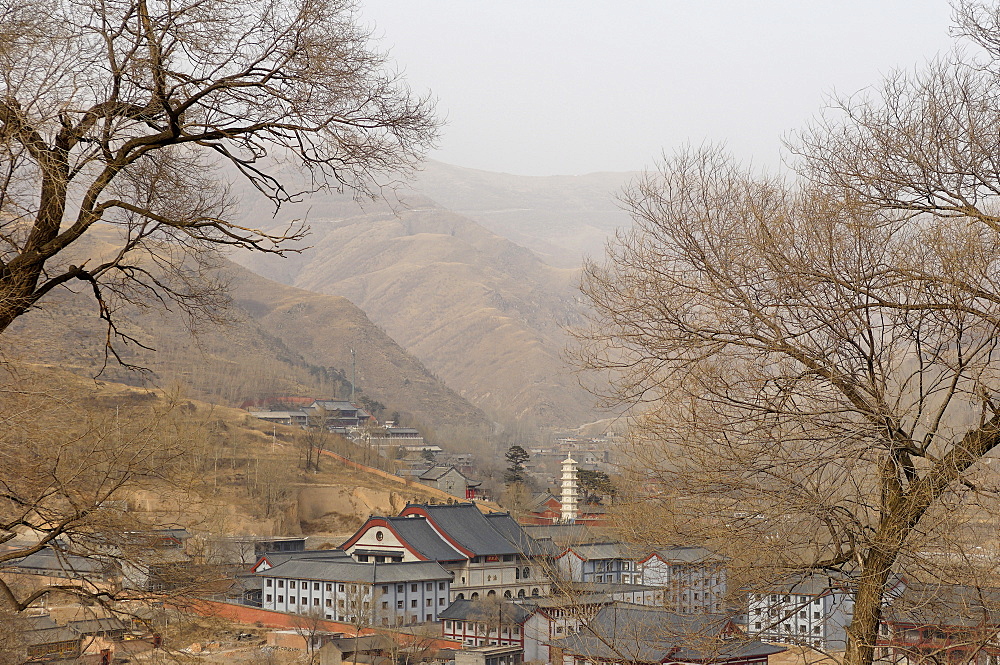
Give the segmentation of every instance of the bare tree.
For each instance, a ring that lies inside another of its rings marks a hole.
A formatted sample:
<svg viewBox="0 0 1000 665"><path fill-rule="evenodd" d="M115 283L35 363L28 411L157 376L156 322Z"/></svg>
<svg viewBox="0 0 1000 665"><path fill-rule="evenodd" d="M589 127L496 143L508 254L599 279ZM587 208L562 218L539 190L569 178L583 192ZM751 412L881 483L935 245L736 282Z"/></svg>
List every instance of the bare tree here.
<svg viewBox="0 0 1000 665"><path fill-rule="evenodd" d="M684 151L644 177L622 197L636 224L610 245L607 262L586 266L583 288L594 308L592 323L582 334L581 363L614 376L612 398L643 406L635 435L633 488L638 488L647 519L627 521L637 537L650 539L648 510L661 510L680 532L728 555L736 566L777 580L793 570L821 571L852 587L855 603L844 662L860 665L872 662L886 586L895 573L931 574L976 541L977 518L996 496L997 480L988 472L991 453L1000 441L1000 362L996 334L1000 313L1000 276L996 268L1000 237L990 227L949 215L915 218L864 205L841 190L752 175L716 149Z"/></svg>
<svg viewBox="0 0 1000 665"><path fill-rule="evenodd" d="M184 475L178 463L182 447L157 434L168 410L165 402L111 411L83 407L70 386L47 383L44 392L31 378L7 381L0 391L4 434L0 441L0 537L6 548L0 556L0 606L4 611L17 613L55 594L105 603L136 597L151 591L147 576L138 575L136 566L155 561L155 549L140 546L154 527L142 514L128 511L128 503L137 491L154 488L183 490L183 484L173 483ZM32 556L42 556L43 565L26 568ZM142 549L138 558L125 553Z"/></svg>
<svg viewBox="0 0 1000 665"><path fill-rule="evenodd" d="M397 75L387 70L385 56L371 49L366 31L357 27L351 0L221 0L169 2L158 0L4 0L0 5L0 332L56 288L77 284L93 293L101 317L109 323L109 352L127 334L115 326L115 311L121 301L174 303L196 317L210 315L223 286L206 276L215 249L236 248L280 254L305 233L301 225L270 234L231 221L235 202L226 183L226 172L238 174L277 206L304 193L285 189L282 168L305 168L315 189L331 186L373 196L393 175L411 168L436 136L430 100L413 96Z"/></svg>

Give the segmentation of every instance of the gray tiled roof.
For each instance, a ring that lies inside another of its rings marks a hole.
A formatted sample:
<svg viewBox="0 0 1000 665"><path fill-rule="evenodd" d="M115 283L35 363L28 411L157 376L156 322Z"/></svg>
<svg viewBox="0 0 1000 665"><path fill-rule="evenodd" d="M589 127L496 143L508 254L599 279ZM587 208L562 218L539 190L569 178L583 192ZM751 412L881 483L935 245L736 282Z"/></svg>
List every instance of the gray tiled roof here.
<svg viewBox="0 0 1000 665"><path fill-rule="evenodd" d="M40 628L27 630L21 633L21 637L26 644L32 646L37 646L70 642L77 642L82 638L79 634L65 627L59 626L54 627Z"/></svg>
<svg viewBox="0 0 1000 665"><path fill-rule="evenodd" d="M70 554L58 553L50 548L46 548L27 556L13 563L16 568L26 572L35 572L43 574L52 574L58 576L70 574L98 573L105 569L105 565L99 560Z"/></svg>
<svg viewBox="0 0 1000 665"><path fill-rule="evenodd" d="M415 516L413 517L397 517L385 518L402 539L426 558L433 561L454 561L467 559L466 555L457 550L439 535L423 516Z"/></svg>
<svg viewBox="0 0 1000 665"><path fill-rule="evenodd" d="M352 560L350 555L345 551L337 549L330 550L308 550L293 552L265 552L261 558L266 558L271 565L275 566L290 560L315 559L331 560L336 561Z"/></svg>
<svg viewBox="0 0 1000 665"><path fill-rule="evenodd" d="M981 587L945 584L931 584L911 582L906 584L901 594L893 600L883 612L885 621L920 626L961 627L965 628L980 627L990 632L991 638L1000 622L1000 588Z"/></svg>
<svg viewBox="0 0 1000 665"><path fill-rule="evenodd" d="M729 622L729 616L706 614L683 615L652 607L618 603L604 607L578 634L551 642L571 654L583 655L589 659L609 659L628 662L659 663L669 659L673 661L716 661L742 657L770 655L785 650L753 640L736 637L721 637Z"/></svg>
<svg viewBox="0 0 1000 665"><path fill-rule="evenodd" d="M430 517L431 521L461 545L478 556L519 554L520 550L511 543L496 529L492 527L487 519L474 504L467 503L460 504L420 505Z"/></svg>
<svg viewBox="0 0 1000 665"><path fill-rule="evenodd" d="M443 465L437 465L426 470L423 474L418 477L422 480L436 480L447 474L449 471L454 470L461 475L461 473L455 470L453 466Z"/></svg>
<svg viewBox="0 0 1000 665"><path fill-rule="evenodd" d="M540 542L528 535L520 524L508 513L489 513L485 516L490 525L502 535L521 552L529 556L544 556L552 554L553 547L550 540Z"/></svg>
<svg viewBox="0 0 1000 665"><path fill-rule="evenodd" d="M603 542L601 543L591 543L572 545L568 548L584 560L632 559L629 548L621 543L613 542Z"/></svg>
<svg viewBox="0 0 1000 665"><path fill-rule="evenodd" d="M532 613L523 606L510 602L503 602L498 605L478 600L459 599L455 601L444 610L438 614L439 619L445 619L463 621L496 621L498 610L500 614L502 624L523 624Z"/></svg>
<svg viewBox="0 0 1000 665"><path fill-rule="evenodd" d="M290 560L265 571L256 574L261 577L305 579L320 581L351 582L371 583L374 574L376 583L387 583L450 580L453 576L435 561L379 564L372 564L349 561L305 560Z"/></svg>
<svg viewBox="0 0 1000 665"><path fill-rule="evenodd" d="M705 548L694 546L676 546L657 550L656 554L665 561L673 563L721 563L725 561L724 557Z"/></svg>
<svg viewBox="0 0 1000 665"><path fill-rule="evenodd" d="M105 618L100 618L72 621L67 624L67 627L83 635L90 635L113 631L123 631L127 630L127 626L119 619L115 617L107 617Z"/></svg>

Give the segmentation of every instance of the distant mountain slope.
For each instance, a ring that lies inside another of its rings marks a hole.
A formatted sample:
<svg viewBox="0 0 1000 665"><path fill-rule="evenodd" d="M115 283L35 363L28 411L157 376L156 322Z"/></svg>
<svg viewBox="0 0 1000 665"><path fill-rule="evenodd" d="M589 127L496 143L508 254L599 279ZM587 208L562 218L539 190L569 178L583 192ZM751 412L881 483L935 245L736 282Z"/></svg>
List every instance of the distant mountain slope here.
<svg viewBox="0 0 1000 665"><path fill-rule="evenodd" d="M489 231L467 217L448 210L431 201L410 195L407 208L369 203L363 209L344 197L325 195L310 198L307 217L312 230L310 250L284 259L258 256L236 257L257 272L311 291L343 295L363 309L371 319L468 400L500 419L524 419L542 424L575 425L597 419L591 396L581 389L560 356L567 341L563 326L578 323L581 310L576 288L577 272L544 264L533 252ZM275 220L278 224L306 211L292 207ZM249 221L264 224L258 217Z"/></svg>
<svg viewBox="0 0 1000 665"><path fill-rule="evenodd" d="M421 363L370 321L363 311L343 297L311 292L281 284L239 268L239 278L232 282L234 302L262 329L314 364L342 368L350 377L351 367L350 349L356 352L357 384L369 395L428 425L484 425L486 421L482 411L464 399L430 373Z"/></svg>
<svg viewBox="0 0 1000 665"><path fill-rule="evenodd" d="M129 308L121 313L123 330L153 349L121 346L125 360L151 369L149 375L126 370L111 361L103 378L133 385L153 385L164 388L179 387L192 397L233 406L245 400L271 395L344 396L351 371L350 349L355 349L357 357L357 385L369 397L429 425L486 426L485 415L430 374L425 367L367 319L363 312L342 297L310 293L268 280L231 263L224 269L232 287L231 324L219 326L205 322L192 337L181 314L156 308L144 310ZM62 291L43 301L40 308L20 318L4 336L3 357L52 364L91 377L101 370L106 329L98 319L91 298Z"/></svg>
<svg viewBox="0 0 1000 665"><path fill-rule="evenodd" d="M414 191L455 212L469 217L493 232L534 251L547 262L555 266L577 268L586 254L597 258L603 255L605 241L617 229L631 224L630 216L617 205L615 198L625 184L636 177L637 173L595 173L579 176L524 176L476 170L431 161L426 164L411 187Z"/></svg>

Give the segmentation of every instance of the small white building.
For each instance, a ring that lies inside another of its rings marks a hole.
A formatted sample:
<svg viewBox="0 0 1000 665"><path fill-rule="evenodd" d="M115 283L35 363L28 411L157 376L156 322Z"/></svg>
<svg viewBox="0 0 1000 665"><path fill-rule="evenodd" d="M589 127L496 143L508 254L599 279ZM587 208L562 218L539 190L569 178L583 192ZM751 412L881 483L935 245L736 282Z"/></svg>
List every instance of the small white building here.
<svg viewBox="0 0 1000 665"><path fill-rule="evenodd" d="M664 607L681 614L711 612L724 612L724 600L727 592L725 558L701 547L689 546L677 546L658 550L639 560L636 566L640 576L639 582L645 585L662 588Z"/></svg>
<svg viewBox="0 0 1000 665"><path fill-rule="evenodd" d="M823 649L843 649L846 645L846 629L852 619L854 603L853 593L842 582L818 574L804 576L778 584L762 592L749 593L748 598L748 633L764 641L800 644Z"/></svg>

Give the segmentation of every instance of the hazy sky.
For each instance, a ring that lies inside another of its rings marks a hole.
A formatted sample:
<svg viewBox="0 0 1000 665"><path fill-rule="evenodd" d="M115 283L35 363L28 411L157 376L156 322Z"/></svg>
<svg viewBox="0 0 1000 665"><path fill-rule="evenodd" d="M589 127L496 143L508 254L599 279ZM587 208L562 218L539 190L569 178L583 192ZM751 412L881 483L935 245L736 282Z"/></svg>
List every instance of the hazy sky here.
<svg viewBox="0 0 1000 665"><path fill-rule="evenodd" d="M849 93L874 84L893 68L910 68L950 48L951 9L945 0L794 0L780 1L726 0L596 1L584 0L362 0L362 14L416 91L432 91L447 122L434 159L468 167L530 175L639 170L652 164L660 154L686 142L724 142L739 156L765 166L779 164L780 138L817 112L829 92Z"/></svg>

